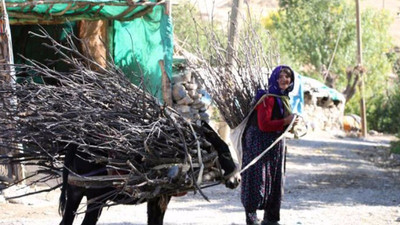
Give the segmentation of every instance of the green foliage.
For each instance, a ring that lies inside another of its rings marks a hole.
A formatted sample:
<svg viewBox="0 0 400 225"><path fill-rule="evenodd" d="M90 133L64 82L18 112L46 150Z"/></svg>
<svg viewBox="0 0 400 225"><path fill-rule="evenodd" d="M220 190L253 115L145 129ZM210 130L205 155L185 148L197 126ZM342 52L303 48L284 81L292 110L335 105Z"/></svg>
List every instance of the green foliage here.
<svg viewBox="0 0 400 225"><path fill-rule="evenodd" d="M393 132L397 129L390 127L396 119L395 114L389 113L388 97L397 93L389 90L390 86L389 75L392 71L393 59L387 54L392 46L391 43L391 39L387 31L391 21L384 12L369 9L363 13L362 19L363 25L363 63L367 70L364 81L365 81L365 93L368 127L371 129L388 132ZM356 113L360 115L360 93L358 92L346 105L346 112Z"/></svg>
<svg viewBox="0 0 400 225"><path fill-rule="evenodd" d="M213 35L215 35L217 39L221 40L221 42L226 44L227 40L226 35L226 31L223 30L221 25L215 21L209 18L205 19L201 17L200 12L195 6L188 1L182 1L181 3L175 6L172 11L172 15L174 26L174 35L178 40L178 44L183 48L190 52L207 52L209 47L208 44L209 41L207 35L212 31Z"/></svg>
<svg viewBox="0 0 400 225"><path fill-rule="evenodd" d="M251 12L253 10L249 8L250 14L249 12L246 19L242 19L240 28L239 33L239 48L246 52L244 57L248 57L248 55L253 55L255 57L260 61L264 60L265 61L258 64L267 69L272 69L279 63L281 56L279 52L278 45L277 41L273 38L269 30L261 23L262 19L255 14ZM252 51L252 53L248 54L247 51ZM249 61L247 59L241 61ZM263 56L258 55L263 53Z"/></svg>
<svg viewBox="0 0 400 225"><path fill-rule="evenodd" d="M337 75L335 86L339 91L344 90L347 84L346 68L357 66L356 13L354 1L333 0L329 1L313 0L280 0L281 10L263 19L264 26L269 29L278 41L283 59L287 59L286 64L290 64L299 72L323 81L322 72L323 68L328 68L331 73ZM378 112L383 112L381 106L387 94L386 89L389 75L392 70L393 61L387 54L392 47L390 35L388 33L388 28L393 18L388 17L387 11L368 9L361 13L363 57L363 65L366 69L364 76L368 124L374 129L382 130L387 122L383 121L379 122L375 121ZM359 114L360 103L360 94L356 93L352 99L346 103L346 112ZM392 117L387 120L392 121Z"/></svg>
<svg viewBox="0 0 400 225"><path fill-rule="evenodd" d="M282 55L286 55L290 62L298 66L298 71L303 72L322 81L321 72L322 66L328 68L333 57L333 61L329 71L339 75L337 89L343 90L347 82L345 74L347 66L356 66L356 30L355 9L353 1L333 0L329 1L313 0L306 0L286 1L280 0L281 8L278 13L274 13L267 18L263 20L265 26L270 29L272 33L279 42ZM387 31L390 24L391 20L384 11L379 11L369 10L362 13L363 47L363 64L367 69L367 78L368 86L375 90L376 81L381 81L386 79L382 74L388 74L391 68L389 61L385 55L391 47L390 37ZM335 52L336 41L339 41L337 47ZM303 68L307 68L305 72Z"/></svg>
<svg viewBox="0 0 400 225"><path fill-rule="evenodd" d="M392 62L393 66L393 73L399 77L400 77L400 53L396 52L396 50L394 49L388 53L387 54L388 59Z"/></svg>
<svg viewBox="0 0 400 225"><path fill-rule="evenodd" d="M391 152L393 153L400 154L400 141L395 141L391 142ZM396 137L400 138L400 134Z"/></svg>
<svg viewBox="0 0 400 225"><path fill-rule="evenodd" d="M320 73L322 66L328 67L335 50L335 45L338 38L341 38L338 46L333 65L341 65L354 62L353 58L349 57L349 50L355 49L355 20L349 4L345 4L340 0L325 1L315 0L299 0L297 1L280 1L281 9L278 13L272 15L273 24L271 28L273 34L279 42L282 55L289 59L291 64L297 65L298 72L304 72L313 77L321 80ZM335 72L343 72L346 66L346 64L340 68L332 66L331 71ZM301 71L301 67L306 67L308 71ZM353 51L351 55L355 56Z"/></svg>
<svg viewBox="0 0 400 225"><path fill-rule="evenodd" d="M370 127L377 129L379 131L383 131L391 133L396 133L400 134L400 113L399 115L400 109L400 84L394 81L390 81L397 84L393 86L382 95L380 95L376 98L373 98L374 107L370 107L369 114L367 114L369 123L370 123Z"/></svg>
<svg viewBox="0 0 400 225"><path fill-rule="evenodd" d="M183 2L174 8L172 16L174 21L174 33L181 47L192 53L197 54L198 57L208 60L212 65L216 66L221 65L225 66L226 62L225 60L228 40L228 32L224 26L212 18L201 16L198 9L188 2ZM239 32L236 38L236 45L234 53L234 60L238 68L256 64L266 68L274 67L278 61L279 55L276 42L271 37L269 31L260 25L260 18L253 17L251 13L243 17L242 13L238 18L240 26Z"/></svg>

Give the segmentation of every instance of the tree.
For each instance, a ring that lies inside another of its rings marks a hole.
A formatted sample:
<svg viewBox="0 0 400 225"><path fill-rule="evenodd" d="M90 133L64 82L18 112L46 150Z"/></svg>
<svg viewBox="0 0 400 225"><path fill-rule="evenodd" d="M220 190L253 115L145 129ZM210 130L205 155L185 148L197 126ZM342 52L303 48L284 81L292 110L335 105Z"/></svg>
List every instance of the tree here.
<svg viewBox="0 0 400 225"><path fill-rule="evenodd" d="M182 1L181 3L175 6L172 11L172 16L174 24L174 31L175 39L178 45L183 48L190 52L195 52L199 47L201 51L206 52L208 48L207 44L209 39L205 36L208 29L213 30L215 35L225 43L227 42L226 31L222 30L220 24L212 18L202 18L200 11L192 4L188 1Z"/></svg>
<svg viewBox="0 0 400 225"><path fill-rule="evenodd" d="M279 11L264 18L264 24L279 42L282 58L288 60L284 63L291 64L298 71L318 79L330 86L344 92L347 96L346 110L355 113L359 113L359 95L356 91L359 73L354 69L356 65L356 38L355 5L353 0L332 0L328 1L316 0L281 0ZM365 94L367 102L367 116L372 104L380 104L369 99L385 94L386 81L392 69L392 64L386 54L392 47L391 39L387 31L392 19L388 17L386 11L369 9L362 13L362 31L363 57L365 73Z"/></svg>
<svg viewBox="0 0 400 225"><path fill-rule="evenodd" d="M296 1L280 1L281 8L278 13L273 16L272 23L270 28L279 42L281 49L281 53L285 55L291 61L299 67L303 67L306 73L310 73L313 77L325 80L328 78L320 77L323 70L329 70L332 74L333 78L337 72L330 67L332 58L335 63L332 62L332 66L339 63L339 60L349 60L349 58L335 57L338 55L346 55L348 47L355 49L355 20L354 13L348 5L344 5L340 0L325 1L315 0L298 0ZM339 38L338 47L335 46ZM331 86L335 86L333 81Z"/></svg>

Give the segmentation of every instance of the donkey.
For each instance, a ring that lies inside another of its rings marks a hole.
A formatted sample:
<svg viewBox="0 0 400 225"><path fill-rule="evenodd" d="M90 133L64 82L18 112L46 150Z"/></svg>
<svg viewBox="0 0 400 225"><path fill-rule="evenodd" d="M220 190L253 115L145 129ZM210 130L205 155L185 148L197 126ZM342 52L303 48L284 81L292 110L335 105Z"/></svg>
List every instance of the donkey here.
<svg viewBox="0 0 400 225"><path fill-rule="evenodd" d="M68 177L70 170L77 174L84 176L103 175L108 175L105 166L84 160L88 156L84 153L77 151L77 146L70 145L66 147L67 153L64 160L63 179L60 198L59 210L62 215L62 220L60 225L72 225L77 209L84 195L86 196L88 204L82 225L95 225L97 222L105 203L110 200L113 201L123 202L123 204L139 204L141 200L132 198L127 196L108 196L106 195L116 189L115 187L89 188L75 186L68 183ZM199 132L213 147L218 153L218 160L224 172L225 186L232 189L237 187L240 181L236 173L237 168L231 156L228 146L210 126L202 120ZM163 195L162 196L153 198L147 200L148 225L162 225L166 208L172 196Z"/></svg>

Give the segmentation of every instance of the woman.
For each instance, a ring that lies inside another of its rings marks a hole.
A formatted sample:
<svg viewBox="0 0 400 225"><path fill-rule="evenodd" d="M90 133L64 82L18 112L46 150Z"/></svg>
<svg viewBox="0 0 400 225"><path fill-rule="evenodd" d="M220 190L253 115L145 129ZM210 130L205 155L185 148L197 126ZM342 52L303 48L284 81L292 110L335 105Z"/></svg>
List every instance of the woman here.
<svg viewBox="0 0 400 225"><path fill-rule="evenodd" d="M289 101L288 93L293 90L294 82L294 74L291 68L282 64L274 69L269 79L269 85L268 92L262 90L258 92L255 101L257 105L255 107L249 118L243 137L243 168L267 148L282 134L286 127L293 120L294 116L291 112ZM264 217L261 225L272 224L278 224L280 217L281 198L283 193L283 177L285 162L285 141L283 138L271 149L255 164L242 173L241 201L245 209L247 224L259 224L256 212L257 209L264 210Z"/></svg>

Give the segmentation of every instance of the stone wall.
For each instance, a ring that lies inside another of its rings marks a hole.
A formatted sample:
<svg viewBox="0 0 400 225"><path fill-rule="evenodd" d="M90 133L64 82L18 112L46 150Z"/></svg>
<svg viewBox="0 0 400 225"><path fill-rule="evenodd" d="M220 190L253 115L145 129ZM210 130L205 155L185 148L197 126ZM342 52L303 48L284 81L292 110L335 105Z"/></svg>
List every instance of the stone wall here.
<svg viewBox="0 0 400 225"><path fill-rule="evenodd" d="M324 96L320 96L314 95L309 92L304 92L304 109L303 116L311 131L316 131L320 130L327 131L338 131L342 129L342 121L344 113L344 106L343 102L339 101L335 101L328 97Z"/></svg>
<svg viewBox="0 0 400 225"><path fill-rule="evenodd" d="M175 73L172 78L172 95L174 107L181 115L190 120L196 120L201 119L207 122L211 121L210 120L210 116L207 112L207 108L211 103L209 99L205 98L206 93L205 89L200 86L195 75L191 70L187 69L182 69L179 73Z"/></svg>

